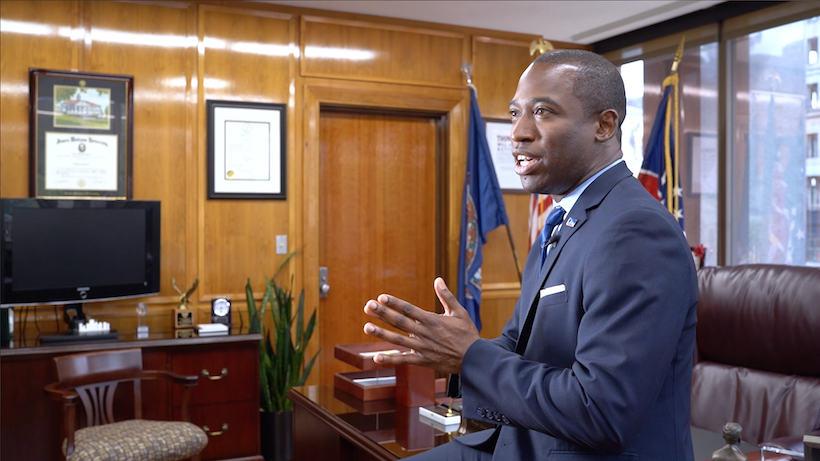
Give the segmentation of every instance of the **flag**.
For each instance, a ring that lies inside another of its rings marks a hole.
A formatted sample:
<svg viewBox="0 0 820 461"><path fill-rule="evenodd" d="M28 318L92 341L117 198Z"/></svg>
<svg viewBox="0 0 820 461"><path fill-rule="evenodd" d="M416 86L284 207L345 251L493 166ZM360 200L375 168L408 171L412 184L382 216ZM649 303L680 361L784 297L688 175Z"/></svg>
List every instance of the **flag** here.
<svg viewBox="0 0 820 461"><path fill-rule="evenodd" d="M553 208L553 203L550 195L532 194L530 198L529 220L528 235L528 248L532 248L533 244L538 241L540 232L549 214Z"/></svg>
<svg viewBox="0 0 820 461"><path fill-rule="evenodd" d="M678 74L674 72L663 81L663 97L659 105L638 178L645 188L663 204L678 221L683 230L684 226L682 191L679 178L679 94L678 90L679 82Z"/></svg>
<svg viewBox="0 0 820 461"><path fill-rule="evenodd" d="M475 91L471 88L471 101L466 175L463 198L458 274L457 299L468 312L477 329L482 330L479 312L482 288L481 268L482 262L482 247L486 242L486 234L499 226L509 223L500 187L495 172Z"/></svg>

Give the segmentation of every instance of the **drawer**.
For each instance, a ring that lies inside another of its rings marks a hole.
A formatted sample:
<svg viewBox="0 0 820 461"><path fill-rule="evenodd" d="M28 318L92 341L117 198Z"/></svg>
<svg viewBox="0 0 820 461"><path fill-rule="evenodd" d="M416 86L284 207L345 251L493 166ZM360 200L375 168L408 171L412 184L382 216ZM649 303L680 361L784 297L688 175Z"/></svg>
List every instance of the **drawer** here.
<svg viewBox="0 0 820 461"><path fill-rule="evenodd" d="M207 445L201 456L203 460L234 458L259 455L259 408L256 401L252 401L202 405L195 405L189 408L191 422L210 432ZM179 407L174 409L178 420L181 416L181 411Z"/></svg>
<svg viewBox="0 0 820 461"><path fill-rule="evenodd" d="M182 351L173 353L171 359L171 369L177 373L199 376L199 381L191 393L190 405L217 403L258 399L259 392L258 361L258 343L249 343L242 345L227 345L218 349ZM179 386L174 386L173 405L181 405L184 389Z"/></svg>

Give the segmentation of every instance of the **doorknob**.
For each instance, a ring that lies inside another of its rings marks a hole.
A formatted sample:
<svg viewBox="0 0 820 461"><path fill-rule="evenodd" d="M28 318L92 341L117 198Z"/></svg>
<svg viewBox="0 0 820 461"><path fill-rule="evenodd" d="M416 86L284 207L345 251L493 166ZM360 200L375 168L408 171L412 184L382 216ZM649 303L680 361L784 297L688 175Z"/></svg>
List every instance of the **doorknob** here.
<svg viewBox="0 0 820 461"><path fill-rule="evenodd" d="M327 297L330 289L330 285L328 283L328 268L324 266L319 268L319 289L320 293L319 294L320 298Z"/></svg>

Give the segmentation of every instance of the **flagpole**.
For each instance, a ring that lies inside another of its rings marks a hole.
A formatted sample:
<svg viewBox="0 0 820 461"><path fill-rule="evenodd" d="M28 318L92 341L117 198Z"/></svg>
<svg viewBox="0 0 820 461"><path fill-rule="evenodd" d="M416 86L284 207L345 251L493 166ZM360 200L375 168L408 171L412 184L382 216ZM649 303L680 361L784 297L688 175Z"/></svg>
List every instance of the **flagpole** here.
<svg viewBox="0 0 820 461"><path fill-rule="evenodd" d="M511 248L519 280L519 283L521 283L523 279L522 278L522 274L519 261L515 247L513 238L511 230L509 223L505 225L507 233Z"/></svg>

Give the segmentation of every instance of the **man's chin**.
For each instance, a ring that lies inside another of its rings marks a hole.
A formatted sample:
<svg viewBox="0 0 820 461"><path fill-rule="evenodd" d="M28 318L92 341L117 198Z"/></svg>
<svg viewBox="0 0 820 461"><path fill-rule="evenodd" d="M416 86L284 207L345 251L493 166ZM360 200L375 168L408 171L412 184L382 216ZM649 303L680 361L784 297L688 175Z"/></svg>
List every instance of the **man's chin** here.
<svg viewBox="0 0 820 461"><path fill-rule="evenodd" d="M525 192L532 194L546 194L546 192L542 192L538 186L526 176L521 176L520 178L522 186Z"/></svg>

